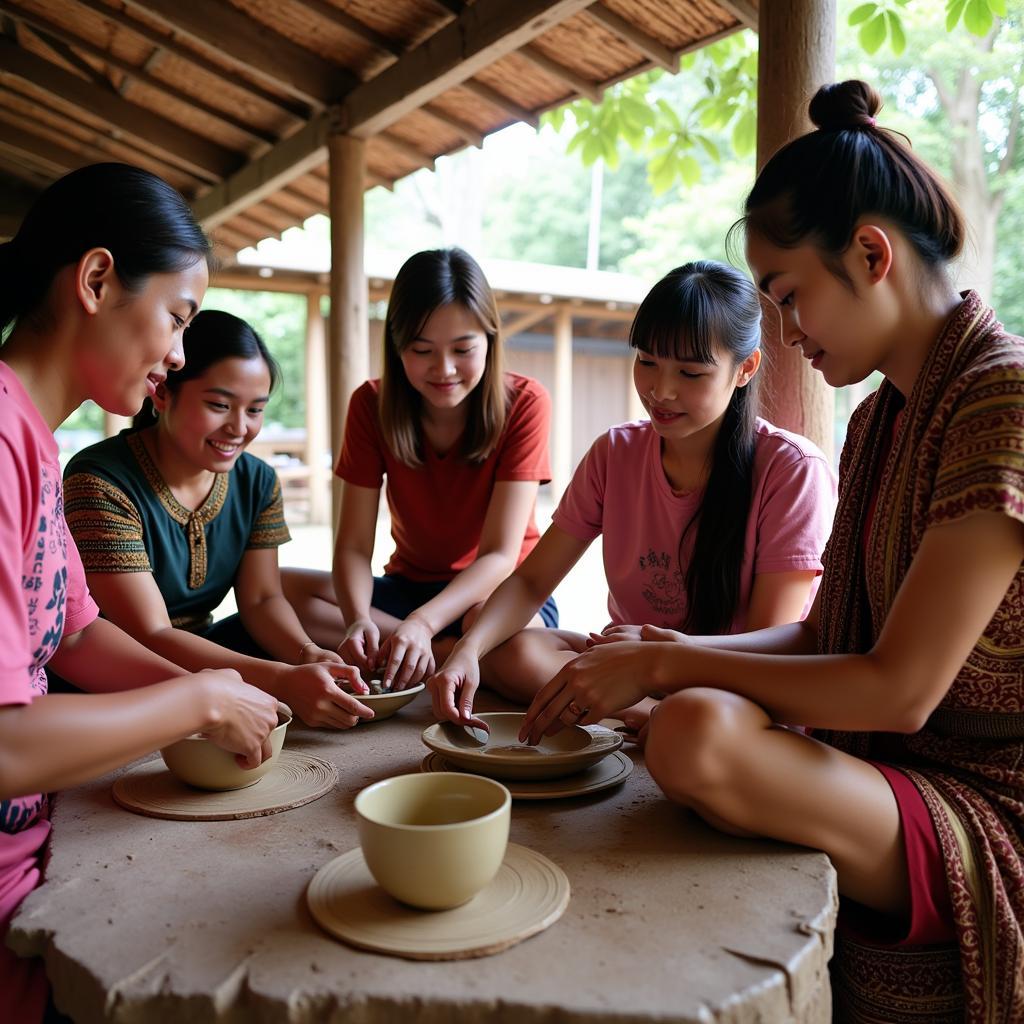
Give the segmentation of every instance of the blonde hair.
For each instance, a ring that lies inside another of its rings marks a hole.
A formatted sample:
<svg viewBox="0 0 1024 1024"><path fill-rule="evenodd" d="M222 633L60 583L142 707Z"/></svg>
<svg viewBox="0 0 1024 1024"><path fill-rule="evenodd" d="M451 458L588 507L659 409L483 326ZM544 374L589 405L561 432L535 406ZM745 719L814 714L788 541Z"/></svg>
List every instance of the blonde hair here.
<svg viewBox="0 0 1024 1024"><path fill-rule="evenodd" d="M464 250L456 247L418 252L405 262L395 278L386 314L379 405L379 417L384 438L396 459L415 469L423 465L422 398L409 382L400 357L419 335L429 317L440 307L455 303L461 305L479 321L488 341L483 377L467 398L469 408L460 456L471 462L483 462L494 450L506 423L508 396L504 377L501 326L494 295L478 263Z"/></svg>

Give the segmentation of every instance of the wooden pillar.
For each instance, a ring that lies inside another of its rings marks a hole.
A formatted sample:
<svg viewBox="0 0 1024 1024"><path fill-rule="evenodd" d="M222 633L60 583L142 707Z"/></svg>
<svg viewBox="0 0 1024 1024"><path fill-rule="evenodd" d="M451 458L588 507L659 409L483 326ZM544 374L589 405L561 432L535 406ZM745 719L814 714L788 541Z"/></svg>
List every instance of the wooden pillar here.
<svg viewBox="0 0 1024 1024"><path fill-rule="evenodd" d="M554 393L552 397L553 412L552 479L553 498L557 501L569 483L573 469L572 454L573 401L572 394L572 353L573 331L571 309L567 306L560 306L555 313L554 324Z"/></svg>
<svg viewBox="0 0 1024 1024"><path fill-rule="evenodd" d="M369 375L368 291L363 259L364 235L365 140L333 133L328 139L329 167L329 202L331 249L329 337L328 341L331 460L335 462L340 454L348 402L352 393ZM341 482L332 475L333 523L336 528L340 506Z"/></svg>
<svg viewBox="0 0 1024 1024"><path fill-rule="evenodd" d="M306 451L305 460L309 470L309 518L311 523L319 524L331 522L330 482L332 475L328 465L330 461L329 440L330 427L328 418L325 329L324 317L321 312L321 296L318 291L307 295L305 346Z"/></svg>
<svg viewBox="0 0 1024 1024"><path fill-rule="evenodd" d="M115 435L125 428L131 426L132 418L109 412L104 410L103 415L103 429L105 437L111 437Z"/></svg>
<svg viewBox="0 0 1024 1024"><path fill-rule="evenodd" d="M759 9L758 113L757 162L759 170L783 144L813 128L807 117L807 106L818 87L835 79L836 0L762 0ZM764 338L765 364L762 369L762 403L765 417L777 425L809 437L831 456L833 452L833 391L802 356L801 352L781 345L777 310L766 307Z"/></svg>

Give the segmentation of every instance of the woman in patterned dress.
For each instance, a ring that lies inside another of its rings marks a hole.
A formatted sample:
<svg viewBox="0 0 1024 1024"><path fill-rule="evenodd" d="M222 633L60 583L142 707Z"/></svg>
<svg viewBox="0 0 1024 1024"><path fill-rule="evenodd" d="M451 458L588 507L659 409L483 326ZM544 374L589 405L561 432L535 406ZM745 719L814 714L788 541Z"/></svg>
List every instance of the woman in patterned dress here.
<svg viewBox="0 0 1024 1024"><path fill-rule="evenodd" d="M219 667L235 669L247 680L284 701L309 725L347 729L373 713L338 684L343 682L361 694L368 691L357 670L314 643L282 591L277 548L289 539L278 477L270 465L244 451L262 428L263 412L280 371L253 327L229 313L205 310L196 315L184 337L185 367L169 371L131 429L81 451L65 470L66 515L84 564L90 589L104 615L142 643L185 668ZM239 612L214 623L212 613L233 588Z"/></svg>
<svg viewBox="0 0 1024 1024"><path fill-rule="evenodd" d="M668 694L648 729L646 762L665 794L729 833L772 837L826 851L836 868L842 904L833 971L838 1019L853 1021L1016 1022L1024 1020L1024 423L1024 340L1007 334L975 292L956 293L947 268L963 246L966 225L944 186L896 135L876 124L880 98L867 84L855 81L821 88L809 107L816 130L781 149L762 170L746 202L746 250L755 280L780 311L783 343L798 348L834 387L861 381L877 369L886 379L853 415L841 461L839 502L817 601L804 623L737 637L609 644L573 662L541 692L529 711L523 735L532 739L574 721L590 722L655 690ZM812 735L779 726L802 722Z"/></svg>

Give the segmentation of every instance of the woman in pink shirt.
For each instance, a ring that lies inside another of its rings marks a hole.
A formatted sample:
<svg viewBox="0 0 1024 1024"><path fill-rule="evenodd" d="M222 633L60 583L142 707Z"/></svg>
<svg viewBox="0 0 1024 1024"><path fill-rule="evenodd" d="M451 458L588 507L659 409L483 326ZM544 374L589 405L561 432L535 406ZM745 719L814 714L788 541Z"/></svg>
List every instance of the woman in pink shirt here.
<svg viewBox="0 0 1024 1024"><path fill-rule="evenodd" d="M466 724L472 722L472 701L480 680L504 695L525 703L566 664L594 644L639 634L640 625L705 634L733 633L798 620L810 604L834 505L835 480L823 454L808 440L775 427L757 416L757 373L760 363L761 310L755 287L745 275L724 264L700 260L673 270L644 298L631 328L630 343L635 350L634 384L650 419L615 427L598 439L580 464L553 517L552 524L529 557L495 593L429 685L437 716ZM611 622L600 635L524 628L539 603L559 583L598 535L602 535ZM651 705L649 701L622 714L632 727L641 728Z"/></svg>
<svg viewBox="0 0 1024 1024"><path fill-rule="evenodd" d="M182 365L181 334L202 300L207 285L209 245L181 196L158 177L126 164L100 164L80 169L57 182L39 196L13 240L0 246L0 484L0 629L5 642L0 648L0 937L24 896L37 884L49 826L47 792L88 780L194 732L202 731L253 768L269 753L269 732L276 723L276 700L227 671L207 671L184 677L180 668L146 649L98 614L85 583L82 565L64 519L58 451L53 432L86 398L121 416L135 413L171 369ZM0 941L0 1020L31 1024L43 1018L47 986L40 961L19 959ZM91 694L46 694L46 664Z"/></svg>

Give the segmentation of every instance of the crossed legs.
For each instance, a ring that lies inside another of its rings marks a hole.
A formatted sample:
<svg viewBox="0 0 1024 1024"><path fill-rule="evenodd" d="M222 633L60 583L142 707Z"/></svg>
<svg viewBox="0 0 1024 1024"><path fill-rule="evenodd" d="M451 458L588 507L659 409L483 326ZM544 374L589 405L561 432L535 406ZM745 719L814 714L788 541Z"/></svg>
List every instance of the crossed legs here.
<svg viewBox="0 0 1024 1024"><path fill-rule="evenodd" d="M645 751L648 770L669 799L690 808L715 828L734 834L767 837L823 850L833 860L842 894L885 914L902 915L909 911L909 887L898 805L884 776L869 763L843 753L802 734L775 725L759 706L740 696L719 690L694 688L667 697L651 719Z"/></svg>

